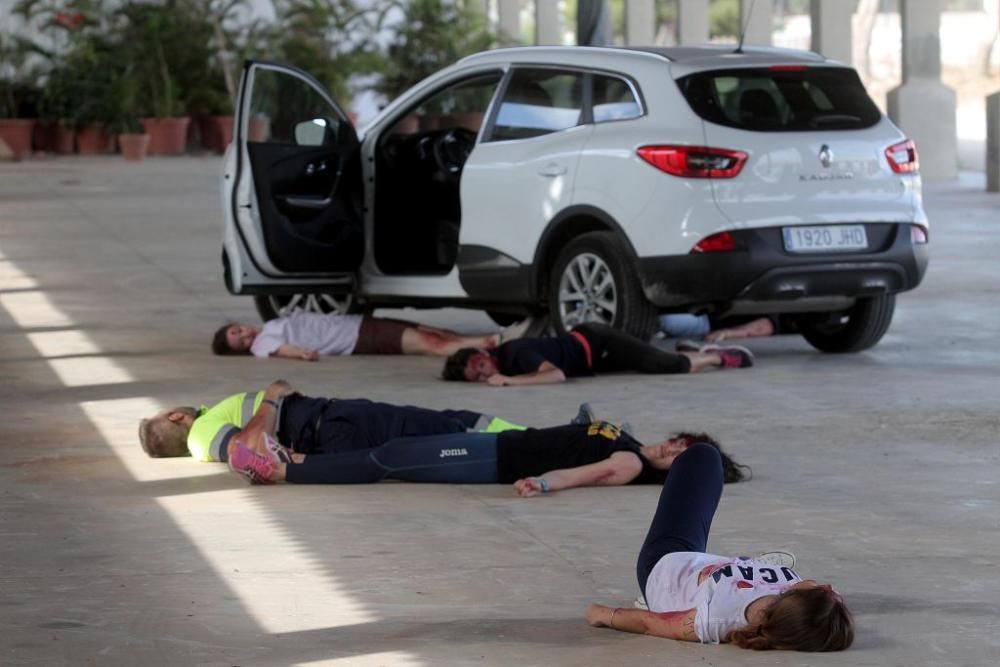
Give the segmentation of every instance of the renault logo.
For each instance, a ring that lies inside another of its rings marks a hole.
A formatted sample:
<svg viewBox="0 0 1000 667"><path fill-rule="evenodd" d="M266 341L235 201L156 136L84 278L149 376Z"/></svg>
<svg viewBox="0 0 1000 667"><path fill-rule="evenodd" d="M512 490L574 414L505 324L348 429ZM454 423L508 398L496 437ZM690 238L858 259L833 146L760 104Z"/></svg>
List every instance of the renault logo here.
<svg viewBox="0 0 1000 667"><path fill-rule="evenodd" d="M832 162L833 158L833 153L827 144L821 146L818 156L821 165L825 168L829 167Z"/></svg>

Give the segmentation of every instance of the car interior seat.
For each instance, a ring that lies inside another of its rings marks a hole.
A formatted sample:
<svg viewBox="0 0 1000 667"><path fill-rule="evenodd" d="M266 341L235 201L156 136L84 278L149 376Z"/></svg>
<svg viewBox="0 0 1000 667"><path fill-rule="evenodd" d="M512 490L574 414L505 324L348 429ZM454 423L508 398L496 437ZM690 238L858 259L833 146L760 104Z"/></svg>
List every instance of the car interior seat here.
<svg viewBox="0 0 1000 667"><path fill-rule="evenodd" d="M782 121L780 110L773 96L765 90L758 88L741 91L737 107L740 121L746 125L760 127L772 127L780 125Z"/></svg>

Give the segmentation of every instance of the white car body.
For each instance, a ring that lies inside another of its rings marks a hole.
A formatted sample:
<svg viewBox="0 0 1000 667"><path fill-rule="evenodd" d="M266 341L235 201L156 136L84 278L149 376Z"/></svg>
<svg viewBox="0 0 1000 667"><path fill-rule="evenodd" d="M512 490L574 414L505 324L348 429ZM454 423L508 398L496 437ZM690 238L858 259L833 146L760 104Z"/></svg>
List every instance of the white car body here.
<svg viewBox="0 0 1000 667"><path fill-rule="evenodd" d="M583 320L602 320L645 335L656 312L843 314L917 285L925 272L927 220L922 208L915 150L908 154L904 135L882 114L865 128L756 131L704 119L677 82L704 73L719 86L732 84L710 77L726 71L778 72L773 77L823 76L823 70L854 71L814 53L777 49L709 47L641 50L577 47L531 47L494 50L468 57L413 86L357 133L359 169L353 191L341 193L352 136L333 115L344 115L320 85L292 67L248 62L241 87L235 138L224 159L225 277L231 293L267 296L334 293L360 305L464 306L502 313L552 312L557 331ZM317 120L322 143L300 146L304 169L338 169L332 199L358 196L350 215L352 255L332 243L329 270L321 242L295 230L312 226L332 235L334 223L313 224L325 215L323 192L296 195L296 176L276 175L296 160L296 147L307 113L282 137L254 137L254 109L260 108L272 131L294 109L282 108L281 86L328 103L330 123ZM694 152L688 164L706 158L691 147L715 147L746 155L732 177L685 177L666 173L638 154L641 146L684 146ZM798 226L810 233L862 234L866 246L851 254L832 247L816 252L777 247L775 241ZM472 98L481 85L479 112L421 113L424 106L464 99L467 84ZM726 231L732 252L699 252L697 243ZM892 303L882 305L878 333L868 332L860 349L878 341L891 319ZM618 102L594 104L599 86L619 92ZM760 91L739 89L738 104L745 97L761 108ZM578 111L578 119L551 131L531 124L558 123ZM901 173L887 156L890 146L904 159ZM453 191L459 211L438 212ZM461 131L463 124L477 126L475 141ZM830 114L833 123L850 124L852 116ZM594 283L587 292L580 284L590 269ZM427 235L407 225L412 214L415 228L428 222ZM405 159L418 165L407 173Z"/></svg>

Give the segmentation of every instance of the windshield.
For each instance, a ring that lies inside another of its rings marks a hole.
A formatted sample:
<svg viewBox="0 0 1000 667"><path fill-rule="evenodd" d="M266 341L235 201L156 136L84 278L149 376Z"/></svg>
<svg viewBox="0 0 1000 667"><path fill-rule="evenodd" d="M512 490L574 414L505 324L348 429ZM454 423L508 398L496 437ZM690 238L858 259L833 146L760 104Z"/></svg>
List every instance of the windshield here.
<svg viewBox="0 0 1000 667"><path fill-rule="evenodd" d="M881 119L881 113L869 97L855 70L846 68L791 66L776 66L768 68L750 68L699 72L678 79L677 83L692 109L704 120L721 125L742 129L765 132L863 129L874 125Z"/></svg>

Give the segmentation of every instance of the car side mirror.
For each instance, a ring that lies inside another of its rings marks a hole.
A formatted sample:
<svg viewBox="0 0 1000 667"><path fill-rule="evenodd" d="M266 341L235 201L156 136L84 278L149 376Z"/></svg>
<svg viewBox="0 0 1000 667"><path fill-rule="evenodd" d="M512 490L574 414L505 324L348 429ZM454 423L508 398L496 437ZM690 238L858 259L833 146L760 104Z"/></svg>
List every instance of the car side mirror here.
<svg viewBox="0 0 1000 667"><path fill-rule="evenodd" d="M334 131L335 122L325 118L315 118L297 123L294 128L294 138L297 145L302 146L311 146L318 147L331 143Z"/></svg>

